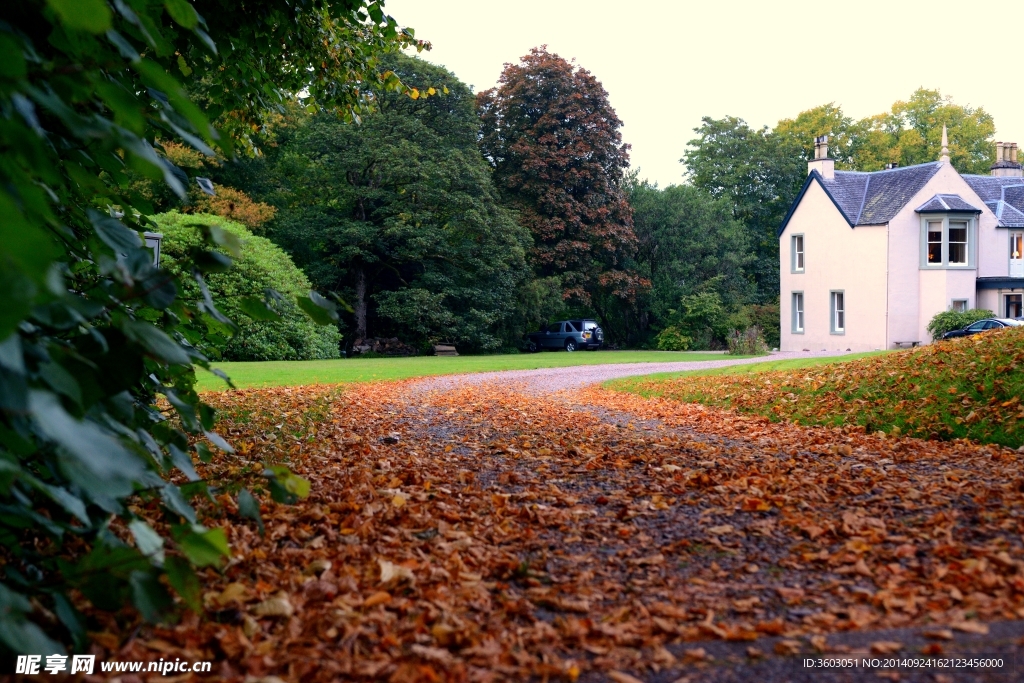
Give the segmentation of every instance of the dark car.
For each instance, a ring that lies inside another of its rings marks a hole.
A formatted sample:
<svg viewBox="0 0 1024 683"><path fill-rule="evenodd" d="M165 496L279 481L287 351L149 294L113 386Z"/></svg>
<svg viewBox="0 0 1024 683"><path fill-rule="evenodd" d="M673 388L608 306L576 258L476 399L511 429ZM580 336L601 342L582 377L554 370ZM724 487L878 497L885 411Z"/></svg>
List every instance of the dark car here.
<svg viewBox="0 0 1024 683"><path fill-rule="evenodd" d="M1013 319L987 318L969 324L960 329L947 332L940 339L948 339L962 337L993 329L997 329L1024 325L1024 322Z"/></svg>
<svg viewBox="0 0 1024 683"><path fill-rule="evenodd" d="M579 349L596 350L602 346L604 333L596 321L588 319L561 321L549 324L545 328L527 335L527 349L532 352L540 351L546 349L564 350L571 352Z"/></svg>

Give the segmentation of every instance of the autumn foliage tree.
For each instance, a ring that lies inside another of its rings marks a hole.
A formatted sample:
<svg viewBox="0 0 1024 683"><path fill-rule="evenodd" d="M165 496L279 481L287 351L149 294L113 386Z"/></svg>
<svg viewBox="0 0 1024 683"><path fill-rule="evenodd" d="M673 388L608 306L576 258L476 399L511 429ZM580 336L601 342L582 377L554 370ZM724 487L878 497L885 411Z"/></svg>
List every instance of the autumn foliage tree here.
<svg viewBox="0 0 1024 683"><path fill-rule="evenodd" d="M592 74L542 47L532 49L518 64L507 64L496 87L478 94L477 101L481 117L481 149L493 166L495 183L533 236L532 265L538 277L559 277L567 304L596 308L598 312L611 301L633 302L648 283L628 267L636 245L631 209L621 184L629 162L628 145L621 143L620 121L609 102L607 92Z"/></svg>

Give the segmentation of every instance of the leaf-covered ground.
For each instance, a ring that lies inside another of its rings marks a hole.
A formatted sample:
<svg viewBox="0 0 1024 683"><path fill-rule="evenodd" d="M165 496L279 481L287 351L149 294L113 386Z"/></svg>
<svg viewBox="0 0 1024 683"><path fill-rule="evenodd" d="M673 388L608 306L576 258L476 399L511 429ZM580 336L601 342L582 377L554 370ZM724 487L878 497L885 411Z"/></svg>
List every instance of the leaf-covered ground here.
<svg viewBox="0 0 1024 683"><path fill-rule="evenodd" d="M291 507L263 501L264 538L225 495L212 513L227 530L235 553L228 566L202 576L204 611L172 627L138 629L112 619L93 638L117 658L215 659L214 680L315 681L350 680L428 681L547 680L704 680L720 663L708 641L737 644L741 658L843 650L842 631L910 627L930 635L929 653L948 652L991 622L1024 618L1023 454L1001 447L866 435L861 428L803 427L701 406L593 388L549 396L506 384L430 390L430 382L401 382L354 387L248 390L212 395L225 411L222 427L241 448L205 470L257 471L281 459L312 482L311 496ZM879 639L873 652L920 651L920 645Z"/></svg>
<svg viewBox="0 0 1024 683"><path fill-rule="evenodd" d="M963 438L1018 447L1024 443L1024 328L1010 328L842 364L818 367L796 372L761 373L743 376L716 376L622 381L617 387L638 393L731 408L776 419L787 419L802 424L835 425L859 425L870 431L895 432L933 439Z"/></svg>

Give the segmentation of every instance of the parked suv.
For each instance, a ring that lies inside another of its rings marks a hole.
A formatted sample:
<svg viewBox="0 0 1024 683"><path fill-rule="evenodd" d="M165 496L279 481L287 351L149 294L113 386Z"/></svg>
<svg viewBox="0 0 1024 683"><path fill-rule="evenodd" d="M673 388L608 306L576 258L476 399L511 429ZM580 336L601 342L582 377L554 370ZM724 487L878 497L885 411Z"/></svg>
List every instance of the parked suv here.
<svg viewBox="0 0 1024 683"><path fill-rule="evenodd" d="M531 352L535 352L545 349L563 349L569 352L579 349L596 350L600 348L603 342L603 332L596 321L588 319L562 321L551 323L541 330L527 334L527 349Z"/></svg>

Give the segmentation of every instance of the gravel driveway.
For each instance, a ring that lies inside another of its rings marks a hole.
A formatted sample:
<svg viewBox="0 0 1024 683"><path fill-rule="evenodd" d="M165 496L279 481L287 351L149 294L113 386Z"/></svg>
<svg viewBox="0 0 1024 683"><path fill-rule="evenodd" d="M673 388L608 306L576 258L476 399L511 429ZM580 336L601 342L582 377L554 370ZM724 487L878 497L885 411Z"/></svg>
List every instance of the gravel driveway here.
<svg viewBox="0 0 1024 683"><path fill-rule="evenodd" d="M849 352L833 351L815 352L774 352L766 356L750 358L731 358L723 355L723 360L655 363L635 363L587 365L527 370L515 370L440 376L426 379L416 387L422 391L447 391L459 386L494 383L515 383L518 390L533 394L552 393L618 378L658 373L700 370L788 359L827 357L845 355Z"/></svg>

